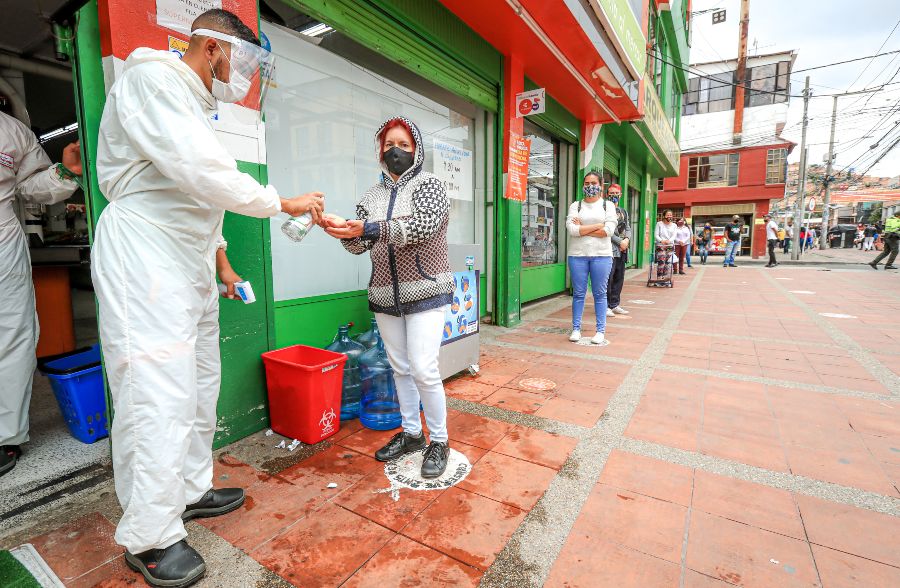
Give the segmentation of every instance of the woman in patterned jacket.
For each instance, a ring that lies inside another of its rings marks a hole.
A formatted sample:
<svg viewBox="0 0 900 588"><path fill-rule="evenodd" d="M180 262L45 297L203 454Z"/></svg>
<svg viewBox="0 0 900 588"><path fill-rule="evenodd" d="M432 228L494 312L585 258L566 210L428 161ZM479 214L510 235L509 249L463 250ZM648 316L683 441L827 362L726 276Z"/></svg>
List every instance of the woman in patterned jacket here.
<svg viewBox="0 0 900 588"><path fill-rule="evenodd" d="M327 233L340 239L345 249L354 254L371 253L372 273L368 290L369 308L374 312L395 377L402 415L402 430L374 455L379 461L388 461L426 447L421 471L423 478L437 478L445 471L449 454L446 399L438 366L438 360L446 307L450 304L455 287L448 259L447 230L450 206L444 187L434 175L423 171L424 147L419 130L413 122L403 117L395 117L385 122L375 134L376 154L383 170L381 181L366 192L357 206L358 220L339 221L327 220ZM427 448L418 410L421 399L431 438Z"/></svg>

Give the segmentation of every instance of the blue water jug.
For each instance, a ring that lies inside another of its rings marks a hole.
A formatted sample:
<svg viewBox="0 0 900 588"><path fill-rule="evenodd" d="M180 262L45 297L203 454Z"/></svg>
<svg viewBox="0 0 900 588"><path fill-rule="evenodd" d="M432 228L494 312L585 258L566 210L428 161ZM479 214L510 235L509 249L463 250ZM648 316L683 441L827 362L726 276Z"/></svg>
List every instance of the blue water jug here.
<svg viewBox="0 0 900 588"><path fill-rule="evenodd" d="M366 349L370 349L376 346L377 342L380 337L380 333L378 327L376 319L372 317L370 330L363 333L356 337L356 341L363 345Z"/></svg>
<svg viewBox="0 0 900 588"><path fill-rule="evenodd" d="M346 355L347 360L344 366L342 386L340 418L343 421L359 417L362 386L361 375L359 367L359 358L366 350L363 345L352 340L349 336L350 325L341 325L332 343L325 349Z"/></svg>
<svg viewBox="0 0 900 588"><path fill-rule="evenodd" d="M375 346L362 354L359 361L362 378L362 394L360 406L360 421L365 427L376 430L388 430L400 427L401 419L400 407L392 368L389 362L383 341L379 335Z"/></svg>

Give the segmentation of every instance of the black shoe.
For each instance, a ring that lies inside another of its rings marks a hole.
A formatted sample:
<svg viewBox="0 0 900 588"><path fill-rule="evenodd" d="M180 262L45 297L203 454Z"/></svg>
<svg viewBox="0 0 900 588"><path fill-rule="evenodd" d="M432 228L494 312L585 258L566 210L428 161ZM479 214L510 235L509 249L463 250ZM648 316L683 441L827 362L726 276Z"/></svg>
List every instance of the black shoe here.
<svg viewBox="0 0 900 588"><path fill-rule="evenodd" d="M771 264L770 264L768 264L763 267L770 268L775 266Z"/></svg>
<svg viewBox="0 0 900 588"><path fill-rule="evenodd" d="M413 436L405 432L400 432L393 436L389 442L375 453L375 458L380 461L384 462L391 461L406 454L421 450L425 448L426 444L424 432L420 432L418 437Z"/></svg>
<svg viewBox="0 0 900 588"><path fill-rule="evenodd" d="M0 446L0 477L14 468L21 453L21 448L17 445L9 445L7 446Z"/></svg>
<svg viewBox="0 0 900 588"><path fill-rule="evenodd" d="M187 506L181 516L183 521L188 521L194 518L202 518L218 516L232 511L238 508L244 503L245 497L244 490L239 488L225 488L221 489L212 489L205 493L203 497L197 502Z"/></svg>
<svg viewBox="0 0 900 588"><path fill-rule="evenodd" d="M876 270L878 269L878 265L876 263L872 262L868 263L869 266Z"/></svg>
<svg viewBox="0 0 900 588"><path fill-rule="evenodd" d="M729 264L728 267L734 268L738 267L734 264Z"/></svg>
<svg viewBox="0 0 900 588"><path fill-rule="evenodd" d="M886 270L891 269L898 269L898 267L893 265L887 265L883 268Z"/></svg>
<svg viewBox="0 0 900 588"><path fill-rule="evenodd" d="M192 585L202 577L206 570L203 558L192 548L187 544L186 540L182 540L164 549L152 549L139 554L133 554L125 551L125 561L129 568L142 574L146 582L153 587L183 588Z"/></svg>
<svg viewBox="0 0 900 588"><path fill-rule="evenodd" d="M422 477L426 479L438 478L445 472L447 465L450 451L448 443L440 442L431 442L425 451L421 472Z"/></svg>
<svg viewBox="0 0 900 588"><path fill-rule="evenodd" d="M685 275L685 272L683 271L679 271L678 274L681 275Z"/></svg>

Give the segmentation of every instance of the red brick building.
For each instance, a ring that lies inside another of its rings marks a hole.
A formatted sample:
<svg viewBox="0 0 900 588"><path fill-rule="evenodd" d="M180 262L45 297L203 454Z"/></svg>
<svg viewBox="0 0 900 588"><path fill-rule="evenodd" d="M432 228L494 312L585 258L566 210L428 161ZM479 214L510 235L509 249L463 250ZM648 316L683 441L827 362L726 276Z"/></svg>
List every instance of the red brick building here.
<svg viewBox="0 0 900 588"><path fill-rule="evenodd" d="M736 106L736 60L693 65L691 69L704 73L689 79L689 91L684 95L681 143L680 175L662 180L658 195L658 213L671 208L676 216L684 216L696 231L709 221L719 234L735 214L741 216L745 225L741 254L756 258L767 254L763 216L769 211L770 200L783 198L786 178L786 159L795 144L780 136L786 120L789 96L789 73L795 57L793 51L752 57L748 58L744 100Z"/></svg>

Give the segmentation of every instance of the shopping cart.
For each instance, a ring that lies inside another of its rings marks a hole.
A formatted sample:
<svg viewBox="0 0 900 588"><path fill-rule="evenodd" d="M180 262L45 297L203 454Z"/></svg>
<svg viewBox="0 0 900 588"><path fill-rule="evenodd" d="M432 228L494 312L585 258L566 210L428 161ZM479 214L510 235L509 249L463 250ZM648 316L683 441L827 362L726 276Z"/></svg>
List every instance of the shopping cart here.
<svg viewBox="0 0 900 588"><path fill-rule="evenodd" d="M673 287L674 251L674 245L656 245L654 257L650 264L647 285L649 287Z"/></svg>

